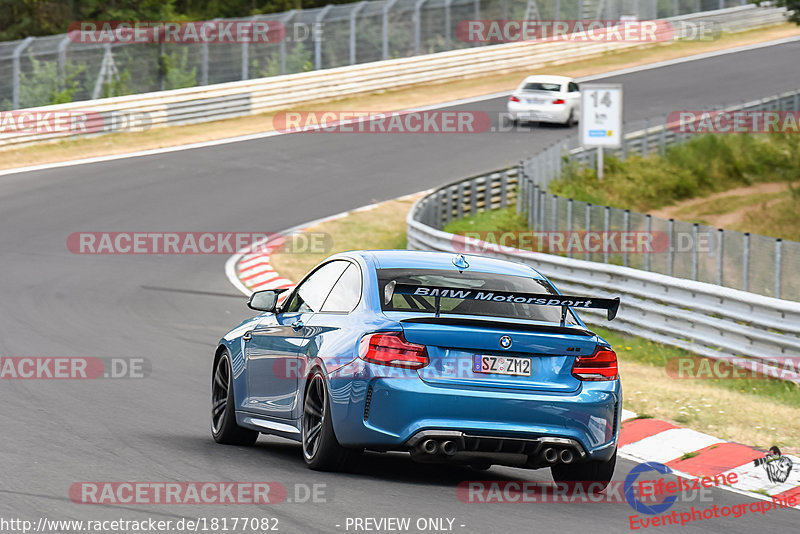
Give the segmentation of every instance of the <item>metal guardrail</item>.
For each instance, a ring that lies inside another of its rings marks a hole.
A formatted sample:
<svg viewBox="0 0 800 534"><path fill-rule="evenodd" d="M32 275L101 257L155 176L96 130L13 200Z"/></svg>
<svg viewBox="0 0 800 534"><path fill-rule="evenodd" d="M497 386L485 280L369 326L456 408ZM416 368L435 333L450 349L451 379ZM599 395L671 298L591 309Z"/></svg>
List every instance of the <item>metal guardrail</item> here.
<svg viewBox="0 0 800 534"><path fill-rule="evenodd" d="M782 378L783 367L773 365L783 358L800 358L800 303L776 299L742 291L626 267L504 247L474 239L466 239L439 229L448 221L477 211L512 206L520 176L519 168L511 168L470 178L438 189L416 202L407 216L408 249L450 252L474 252L531 265L555 282L562 291L604 297L621 296L622 302L619 314L607 327L654 341L682 348L694 353L713 358L742 357L758 361L766 373ZM598 314L596 323L607 325ZM594 310L582 310L591 316Z"/></svg>
<svg viewBox="0 0 800 534"><path fill-rule="evenodd" d="M597 151L570 147L578 143L577 136L569 140L553 145L541 153L522 162L517 211L527 214L529 227L542 231L643 231L666 235L671 246L662 252L642 254L583 253L583 259L599 262L610 263L751 292L766 296L800 301L800 242L790 241L657 217L622 209L591 204L550 194L546 190L550 181L560 176L567 160L585 166L594 165ZM624 160L629 155L665 154L666 147L683 142L693 137L691 133L677 133L669 128L665 117L659 120L645 121L643 129L623 135L622 148L608 152ZM726 108L732 110L765 111L800 111L800 90Z"/></svg>
<svg viewBox="0 0 800 534"><path fill-rule="evenodd" d="M473 19L515 20L536 18L547 20L618 19L624 16L655 19L746 5L748 0L558 0L554 2L530 0L376 0L264 15L236 20L282 24L287 36L279 41L248 43L158 43L146 44L81 42L78 32L0 43L0 110L27 108L51 104L54 93L74 101L166 90L317 70L473 47L477 44L458 39L458 22Z"/></svg>
<svg viewBox="0 0 800 534"><path fill-rule="evenodd" d="M93 111L95 117L102 117L102 124L88 130L100 133L86 133L82 136L155 127L205 122L250 115L287 108L318 100L340 98L382 90L395 89L426 82L445 81L506 70L534 69L557 62L595 57L609 51L641 46L638 42L603 41L597 42L528 41L472 48L350 66L212 85L40 107L17 112ZM671 20L718 22L723 31L735 31L777 23L785 19L786 10L782 8L763 8L748 6L681 16ZM79 136L72 131L43 132L0 128L0 146L28 144L53 139ZM136 125L131 127L131 117Z"/></svg>

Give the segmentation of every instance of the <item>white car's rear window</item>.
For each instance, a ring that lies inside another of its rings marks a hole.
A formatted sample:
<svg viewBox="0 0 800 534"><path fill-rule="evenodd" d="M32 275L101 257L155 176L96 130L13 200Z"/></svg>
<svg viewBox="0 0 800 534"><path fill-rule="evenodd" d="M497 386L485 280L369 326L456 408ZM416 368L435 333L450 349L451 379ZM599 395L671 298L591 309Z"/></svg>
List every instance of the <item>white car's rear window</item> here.
<svg viewBox="0 0 800 534"><path fill-rule="evenodd" d="M561 92L561 84L555 83L551 83L531 82L527 83L523 86L523 90L528 91L540 91Z"/></svg>

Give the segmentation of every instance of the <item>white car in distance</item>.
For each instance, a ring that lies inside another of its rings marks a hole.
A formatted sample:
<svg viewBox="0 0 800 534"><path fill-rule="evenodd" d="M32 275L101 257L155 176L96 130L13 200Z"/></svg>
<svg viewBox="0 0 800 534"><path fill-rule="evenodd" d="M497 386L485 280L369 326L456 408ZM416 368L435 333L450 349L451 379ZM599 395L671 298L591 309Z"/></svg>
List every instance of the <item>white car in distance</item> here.
<svg viewBox="0 0 800 534"><path fill-rule="evenodd" d="M579 121L581 101L581 95L578 84L571 78L562 76L540 75L534 75L526 78L512 94L509 99L507 107L510 118L515 124L525 122L542 122L563 124L569 127Z"/></svg>

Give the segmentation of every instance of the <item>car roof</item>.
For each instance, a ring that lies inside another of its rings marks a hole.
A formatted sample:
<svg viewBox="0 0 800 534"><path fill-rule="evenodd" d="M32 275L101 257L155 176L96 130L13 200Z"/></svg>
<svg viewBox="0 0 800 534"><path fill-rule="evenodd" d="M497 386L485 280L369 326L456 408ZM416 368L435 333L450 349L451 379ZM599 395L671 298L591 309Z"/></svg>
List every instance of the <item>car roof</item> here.
<svg viewBox="0 0 800 534"><path fill-rule="evenodd" d="M533 75L525 78L522 83L538 82L547 83L556 83L563 84L568 83L574 81L574 79L569 77L564 76L550 75Z"/></svg>
<svg viewBox="0 0 800 534"><path fill-rule="evenodd" d="M360 257L367 261L371 260L377 269L391 269L410 268L448 270L459 271L453 262L456 253L404 250L366 250L364 251L353 251L341 254L345 256ZM522 276L538 279L545 279L540 273L528 265L520 263L483 256L463 254L469 265L468 270L474 272L481 272Z"/></svg>

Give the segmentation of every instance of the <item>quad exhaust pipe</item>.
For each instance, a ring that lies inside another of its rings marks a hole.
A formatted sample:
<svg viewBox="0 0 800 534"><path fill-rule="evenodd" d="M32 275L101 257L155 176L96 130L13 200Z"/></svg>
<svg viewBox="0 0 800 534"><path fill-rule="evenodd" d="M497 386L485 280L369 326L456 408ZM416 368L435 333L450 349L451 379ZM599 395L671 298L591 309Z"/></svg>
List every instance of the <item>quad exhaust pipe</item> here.
<svg viewBox="0 0 800 534"><path fill-rule="evenodd" d="M457 452L458 448L456 444L452 441L444 441L441 445L441 449L444 454L448 456L452 456Z"/></svg>
<svg viewBox="0 0 800 534"><path fill-rule="evenodd" d="M454 456L458 451L458 446L455 441L447 440L440 442L434 439L425 439L419 446L419 450L423 453L430 455L441 453L447 456Z"/></svg>
<svg viewBox="0 0 800 534"><path fill-rule="evenodd" d="M458 453L459 447L456 441L450 440L446 440L438 441L437 439L427 438L417 445L416 451L423 454L432 456L439 454L446 456L453 456ZM576 452L572 448L550 447L545 447L539 454L539 458L548 464L553 465L558 463L567 464L573 463L577 458Z"/></svg>
<svg viewBox="0 0 800 534"><path fill-rule="evenodd" d="M421 445L421 449L424 453L429 454L435 454L439 451L439 446L438 442L432 439L428 439L423 441Z"/></svg>

